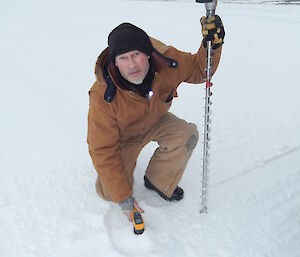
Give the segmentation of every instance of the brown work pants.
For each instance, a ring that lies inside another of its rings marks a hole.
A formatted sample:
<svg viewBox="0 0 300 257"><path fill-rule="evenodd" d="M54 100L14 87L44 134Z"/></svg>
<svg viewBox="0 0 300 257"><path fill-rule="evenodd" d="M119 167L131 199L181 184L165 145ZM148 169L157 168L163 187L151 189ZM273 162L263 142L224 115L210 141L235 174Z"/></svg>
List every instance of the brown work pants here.
<svg viewBox="0 0 300 257"><path fill-rule="evenodd" d="M171 197L181 178L188 161L198 141L198 133L196 125L185 121L168 112L149 130L145 134L134 137L122 142L121 138L121 154L124 166L126 171L129 184L133 186L134 177L133 175L137 159L140 152L145 145L152 141L157 142L159 146L155 151L149 163L145 174L152 184L168 197ZM111 200L103 183L102 185L98 175L96 183L96 191L101 197L107 200Z"/></svg>

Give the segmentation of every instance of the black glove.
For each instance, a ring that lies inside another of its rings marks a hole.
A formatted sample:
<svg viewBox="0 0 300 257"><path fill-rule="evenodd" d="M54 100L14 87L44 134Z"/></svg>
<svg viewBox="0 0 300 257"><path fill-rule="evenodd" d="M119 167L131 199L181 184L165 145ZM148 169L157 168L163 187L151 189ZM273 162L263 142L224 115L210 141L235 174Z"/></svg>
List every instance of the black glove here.
<svg viewBox="0 0 300 257"><path fill-rule="evenodd" d="M204 47L207 48L207 42L210 41L212 42L212 48L215 49L219 48L224 42L225 32L221 18L217 15L207 18L204 15L201 19L202 30L203 40Z"/></svg>

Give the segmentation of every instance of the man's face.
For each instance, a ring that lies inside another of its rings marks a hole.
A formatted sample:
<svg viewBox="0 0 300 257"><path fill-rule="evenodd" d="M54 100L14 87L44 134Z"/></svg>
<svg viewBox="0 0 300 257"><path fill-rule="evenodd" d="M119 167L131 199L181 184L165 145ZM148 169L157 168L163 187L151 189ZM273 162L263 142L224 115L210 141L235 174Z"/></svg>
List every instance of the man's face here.
<svg viewBox="0 0 300 257"><path fill-rule="evenodd" d="M148 56L145 54L137 50L133 50L120 55L116 56L115 60L115 64L118 68L121 74L125 79L134 84L141 84L143 81L148 72L150 65L149 66Z"/></svg>

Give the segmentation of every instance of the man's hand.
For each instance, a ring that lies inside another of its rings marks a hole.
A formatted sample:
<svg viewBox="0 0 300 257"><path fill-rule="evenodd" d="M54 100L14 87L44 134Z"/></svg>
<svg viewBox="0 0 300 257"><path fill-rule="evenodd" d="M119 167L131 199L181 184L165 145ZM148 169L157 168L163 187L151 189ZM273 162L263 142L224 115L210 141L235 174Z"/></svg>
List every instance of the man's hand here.
<svg viewBox="0 0 300 257"><path fill-rule="evenodd" d="M127 217L129 222L133 221L131 219L131 214L133 210L133 208L136 208L138 212L143 213L144 213L144 210L142 209L134 198L130 196L130 197L126 199L119 203L120 206L123 212Z"/></svg>
<svg viewBox="0 0 300 257"><path fill-rule="evenodd" d="M221 18L217 15L207 18L204 16L200 19L202 27L203 43L206 49L207 45L207 42L210 41L212 42L212 48L215 49L219 48L224 42L225 32Z"/></svg>

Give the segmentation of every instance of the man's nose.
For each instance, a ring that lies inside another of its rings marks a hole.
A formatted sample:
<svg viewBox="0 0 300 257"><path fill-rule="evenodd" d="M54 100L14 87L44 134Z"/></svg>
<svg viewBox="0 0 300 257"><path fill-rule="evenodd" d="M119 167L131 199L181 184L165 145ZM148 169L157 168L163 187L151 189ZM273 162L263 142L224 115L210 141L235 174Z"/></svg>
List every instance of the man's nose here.
<svg viewBox="0 0 300 257"><path fill-rule="evenodd" d="M136 63L135 59L131 57L129 59L129 66L131 67L135 67Z"/></svg>

